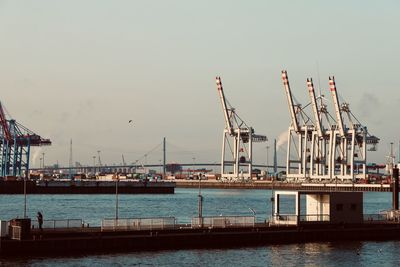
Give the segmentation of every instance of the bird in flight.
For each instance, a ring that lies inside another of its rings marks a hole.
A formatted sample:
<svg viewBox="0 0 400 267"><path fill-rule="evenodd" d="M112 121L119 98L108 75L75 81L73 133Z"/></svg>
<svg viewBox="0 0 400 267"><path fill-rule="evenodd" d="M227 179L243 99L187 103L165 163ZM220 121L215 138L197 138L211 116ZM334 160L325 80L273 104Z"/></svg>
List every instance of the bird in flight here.
<svg viewBox="0 0 400 267"><path fill-rule="evenodd" d="M132 119L131 121L130 119L128 123L132 123Z"/></svg>

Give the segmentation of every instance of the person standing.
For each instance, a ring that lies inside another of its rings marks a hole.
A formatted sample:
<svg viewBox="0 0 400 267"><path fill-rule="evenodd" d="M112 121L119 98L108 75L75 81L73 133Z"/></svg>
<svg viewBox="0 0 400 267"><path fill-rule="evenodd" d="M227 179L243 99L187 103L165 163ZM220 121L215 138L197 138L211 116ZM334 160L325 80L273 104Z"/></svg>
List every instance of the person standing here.
<svg viewBox="0 0 400 267"><path fill-rule="evenodd" d="M43 221L43 217L42 213L38 211L37 213L37 217L39 228L42 232L43 228L42 230Z"/></svg>

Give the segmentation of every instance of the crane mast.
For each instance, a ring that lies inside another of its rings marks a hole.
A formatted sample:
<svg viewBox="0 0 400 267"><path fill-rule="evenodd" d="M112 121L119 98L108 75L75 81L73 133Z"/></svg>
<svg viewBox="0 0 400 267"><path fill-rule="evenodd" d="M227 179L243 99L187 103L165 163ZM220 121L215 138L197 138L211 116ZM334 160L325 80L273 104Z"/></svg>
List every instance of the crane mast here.
<svg viewBox="0 0 400 267"><path fill-rule="evenodd" d="M332 98L333 98L334 107L336 116L339 133L341 137L345 137L345 133L342 115L341 113L340 106L337 93L335 81L334 77L332 76L333 77L329 77L329 84Z"/></svg>
<svg viewBox="0 0 400 267"><path fill-rule="evenodd" d="M319 114L318 107L316 99L314 87L313 83L312 78L308 78L310 79L307 79L307 85L311 102L315 120L315 126L318 133L318 135L321 139L323 137L322 126L321 122L321 118Z"/></svg>
<svg viewBox="0 0 400 267"><path fill-rule="evenodd" d="M233 135L234 133L234 132L231 120L230 121L229 110L227 106L226 101L226 100L223 89L222 82L220 77L216 77L216 81L218 93L219 95L223 110L225 121L227 129L228 130L230 135Z"/></svg>
<svg viewBox="0 0 400 267"><path fill-rule="evenodd" d="M12 137L10 131L8 127L7 122L3 108L3 107L0 101L0 118L1 128L2 126L4 136L7 141L11 141Z"/></svg>
<svg viewBox="0 0 400 267"><path fill-rule="evenodd" d="M287 71L283 70L282 73L282 78L287 98L290 115L291 115L292 125L296 133L300 132L300 128L296 114L295 106L294 104L292 95L288 78Z"/></svg>

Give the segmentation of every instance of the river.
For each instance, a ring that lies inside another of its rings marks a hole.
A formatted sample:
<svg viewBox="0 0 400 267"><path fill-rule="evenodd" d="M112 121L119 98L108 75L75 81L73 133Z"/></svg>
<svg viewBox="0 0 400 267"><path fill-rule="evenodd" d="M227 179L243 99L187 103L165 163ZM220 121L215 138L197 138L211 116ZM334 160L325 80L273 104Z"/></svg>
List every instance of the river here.
<svg viewBox="0 0 400 267"><path fill-rule="evenodd" d="M177 266L295 266L299 265L316 266L374 266L378 265L387 266L400 266L400 260L397 256L400 248L400 242L396 241L378 242L332 242L263 246L265 247L211 250L191 250L148 252L139 252L119 254L93 255L74 257L40 258L24 258L22 254L20 259L0 259L0 266ZM27 199L27 213L31 218L35 218L37 211L41 211L45 219L82 219L91 226L100 226L102 218L114 218L116 209L116 195L29 195ZM197 215L197 189L185 189L177 188L174 195L119 195L118 207L119 218L175 216L179 223L189 223L191 217ZM257 221L262 222L271 215L271 190L204 189L201 193L204 197L203 216L236 215L244 215L251 216L255 210ZM8 220L12 218L23 216L24 200L23 195L0 195L0 220ZM383 192L364 192L364 213L375 213L391 207L391 194ZM289 199L283 208L290 209Z"/></svg>

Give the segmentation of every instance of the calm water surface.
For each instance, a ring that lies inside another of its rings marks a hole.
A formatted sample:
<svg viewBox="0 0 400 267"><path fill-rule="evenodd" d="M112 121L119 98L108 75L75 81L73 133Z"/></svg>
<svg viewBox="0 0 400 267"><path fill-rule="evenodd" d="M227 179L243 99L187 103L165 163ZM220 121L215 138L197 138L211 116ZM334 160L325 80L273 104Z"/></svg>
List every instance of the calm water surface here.
<svg viewBox="0 0 400 267"><path fill-rule="evenodd" d="M149 252L141 252L106 255L92 255L75 257L57 258L0 259L0 266L135 266L281 266L294 266L298 265L319 266L400 266L400 258L398 254L400 247L400 242L375 242L317 243L265 246L266 247L213 250L192 250ZM34 218L37 211L42 211L46 219L82 219L91 225L100 225L102 218L111 218L115 216L115 196L111 195L29 195L28 200L28 215ZM176 189L176 193L172 195L119 195L119 218L175 216L179 223L188 223L191 217L196 215L197 209L197 197L198 191L194 189ZM204 198L204 215L252 215L250 208L256 210L257 221L263 221L272 213L270 204L271 190L232 190L206 189L202 191ZM0 220L6 220L23 215L23 196L17 195L0 195ZM391 193L367 192L364 196L364 213L375 213L391 207ZM288 203L285 208L291 209Z"/></svg>

